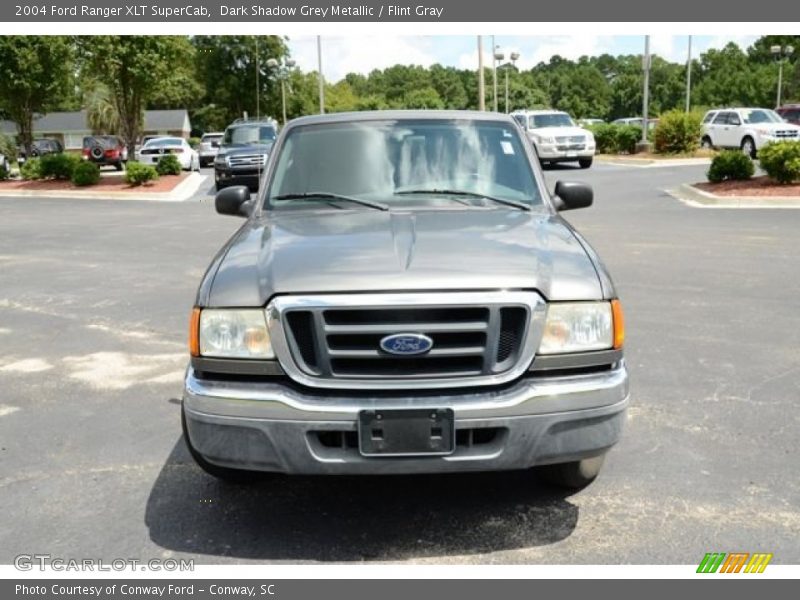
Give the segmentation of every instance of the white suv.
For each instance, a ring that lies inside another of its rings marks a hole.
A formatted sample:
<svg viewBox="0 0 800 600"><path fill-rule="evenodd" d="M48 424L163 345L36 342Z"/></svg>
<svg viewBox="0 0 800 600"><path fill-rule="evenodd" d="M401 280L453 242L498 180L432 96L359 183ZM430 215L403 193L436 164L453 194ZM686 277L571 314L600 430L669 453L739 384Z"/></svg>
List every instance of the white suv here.
<svg viewBox="0 0 800 600"><path fill-rule="evenodd" d="M702 147L739 148L751 158L755 158L759 149L769 142L775 141L800 139L800 127L788 123L773 110L761 108L727 108L708 111L703 118L703 136L701 140Z"/></svg>
<svg viewBox="0 0 800 600"><path fill-rule="evenodd" d="M533 144L537 155L541 163L569 162L578 162L581 168L590 168L595 152L595 140L593 134L588 130L577 125L566 112L551 110L533 110L531 111L516 111L510 114L525 131L527 136Z"/></svg>

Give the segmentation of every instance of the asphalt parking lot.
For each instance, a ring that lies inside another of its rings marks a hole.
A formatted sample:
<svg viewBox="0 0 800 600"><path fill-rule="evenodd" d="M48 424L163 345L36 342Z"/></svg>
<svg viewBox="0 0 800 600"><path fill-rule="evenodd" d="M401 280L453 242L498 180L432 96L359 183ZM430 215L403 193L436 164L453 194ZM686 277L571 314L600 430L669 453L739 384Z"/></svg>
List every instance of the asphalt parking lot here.
<svg viewBox="0 0 800 600"><path fill-rule="evenodd" d="M0 522L0 562L9 564L18 553L46 553L66 558L195 557L198 563L265 561L411 561L423 563L582 563L697 564L707 551L773 552L775 564L800 563L800 307L799 210L690 209L662 191L703 177L704 167L638 168L597 165L587 172L567 167L547 171L550 188L557 178L584 180L595 185L595 207L566 214L594 245L612 272L626 310L628 332L626 354L632 378L632 402L624 439L611 453L596 483L571 496L542 486L528 473L368 478L285 478L251 487L235 487L212 480L193 465L181 439L179 409L187 321L196 286L215 251L241 222L214 214L210 185L185 203L0 198L0 500L5 518Z"/></svg>

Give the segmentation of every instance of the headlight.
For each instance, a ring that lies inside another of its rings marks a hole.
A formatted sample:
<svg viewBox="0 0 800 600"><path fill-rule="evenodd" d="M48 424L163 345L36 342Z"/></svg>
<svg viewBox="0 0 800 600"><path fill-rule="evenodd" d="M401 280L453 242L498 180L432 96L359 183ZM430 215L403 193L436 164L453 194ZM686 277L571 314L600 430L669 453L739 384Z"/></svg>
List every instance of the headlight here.
<svg viewBox="0 0 800 600"><path fill-rule="evenodd" d="M594 351L621 347L624 336L624 327L621 308L618 299L611 302L587 302L553 303L549 305L543 335L538 354L551 354Z"/></svg>
<svg viewBox="0 0 800 600"><path fill-rule="evenodd" d="M555 139L552 137L534 135L535 138L538 143L548 144L552 144L555 143Z"/></svg>
<svg viewBox="0 0 800 600"><path fill-rule="evenodd" d="M262 309L196 309L193 315L190 339L190 347L193 355L223 358L271 359L275 358L266 324L265 314Z"/></svg>
<svg viewBox="0 0 800 600"><path fill-rule="evenodd" d="M219 165L223 166L227 164L227 156L224 154L220 154L218 153L215 159L215 164L219 164Z"/></svg>

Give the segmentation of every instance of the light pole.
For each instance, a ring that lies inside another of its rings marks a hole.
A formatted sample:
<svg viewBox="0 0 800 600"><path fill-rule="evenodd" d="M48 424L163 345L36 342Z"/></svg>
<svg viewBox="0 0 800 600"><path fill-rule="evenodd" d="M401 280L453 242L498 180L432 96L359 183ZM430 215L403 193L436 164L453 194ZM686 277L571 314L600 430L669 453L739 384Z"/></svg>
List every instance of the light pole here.
<svg viewBox="0 0 800 600"><path fill-rule="evenodd" d="M686 103L685 112L688 113L690 112L691 99L691 80L692 58L692 37L690 34L688 37L687 69L686 88Z"/></svg>
<svg viewBox="0 0 800 600"><path fill-rule="evenodd" d="M319 108L320 114L325 114L324 101L324 79L322 69L322 52L321 37L319 34L317 37L318 71L319 99Z"/></svg>
<svg viewBox="0 0 800 600"><path fill-rule="evenodd" d="M266 61L266 66L270 69L275 70L275 77L280 80L281 90L282 113L283 121L283 125L285 125L287 121L286 98L286 94L285 87L291 70L296 64L294 60L290 58L285 58L282 63L273 58L271 58Z"/></svg>
<svg viewBox="0 0 800 600"><path fill-rule="evenodd" d="M509 80L508 73L509 67L507 64L505 68L505 111L508 115L509 111ZM520 58L520 53L516 52L511 52L509 56L511 63L512 67L515 67L515 62Z"/></svg>
<svg viewBox="0 0 800 600"><path fill-rule="evenodd" d="M782 74L784 59L792 55L794 51L794 47L790 45L783 46L777 45L770 46L770 51L779 65L779 66L776 109L781 106L782 90Z"/></svg>
<svg viewBox="0 0 800 600"><path fill-rule="evenodd" d="M643 60L643 69L644 73L643 82L643 107L642 130L642 137L640 142L637 146L637 152L645 152L649 151L650 147L648 140L649 112L649 75L651 63L649 39L649 35L645 35L645 46Z"/></svg>
<svg viewBox="0 0 800 600"><path fill-rule="evenodd" d="M495 71L494 94L494 111L497 112L498 110L497 86L496 67L497 63L502 62L505 57L504 53L498 50L495 45L493 52L493 63ZM507 74L506 76L506 84L507 82ZM507 99L506 101L506 107L507 105Z"/></svg>
<svg viewBox="0 0 800 600"><path fill-rule="evenodd" d="M497 57L499 53L497 51L497 47L495 43L495 36L493 35L491 36L492 42L492 47L493 59L492 63L493 75L493 108L494 112L498 112L498 103L497 72ZM502 54L500 54L501 58L502 60Z"/></svg>
<svg viewBox="0 0 800 600"><path fill-rule="evenodd" d="M478 102L480 111L485 111L485 82L483 58L483 51L482 36L478 35L477 37L478 55L478 93L479 97Z"/></svg>

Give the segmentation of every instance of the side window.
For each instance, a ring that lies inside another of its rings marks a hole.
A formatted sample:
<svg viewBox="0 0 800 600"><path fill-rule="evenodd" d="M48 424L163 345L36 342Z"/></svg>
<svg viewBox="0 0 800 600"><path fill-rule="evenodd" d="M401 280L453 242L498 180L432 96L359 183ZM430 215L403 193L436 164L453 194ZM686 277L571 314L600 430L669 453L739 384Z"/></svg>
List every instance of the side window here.
<svg viewBox="0 0 800 600"><path fill-rule="evenodd" d="M716 118L714 119L713 124L718 125L723 125L728 124L728 117L729 113L723 112L717 114Z"/></svg>
<svg viewBox="0 0 800 600"><path fill-rule="evenodd" d="M518 122L520 126L524 129L526 125L526 117L523 115L514 115L513 118Z"/></svg>
<svg viewBox="0 0 800 600"><path fill-rule="evenodd" d="M728 119L728 123L731 125L737 126L741 125L741 120L738 114L736 113L729 113Z"/></svg>
<svg viewBox="0 0 800 600"><path fill-rule="evenodd" d="M703 120L703 123L710 123L715 115L717 114L713 112L708 112L705 116Z"/></svg>

